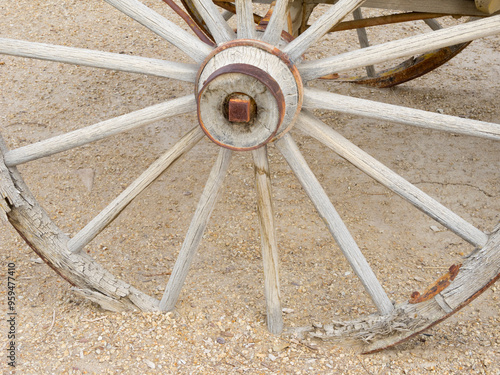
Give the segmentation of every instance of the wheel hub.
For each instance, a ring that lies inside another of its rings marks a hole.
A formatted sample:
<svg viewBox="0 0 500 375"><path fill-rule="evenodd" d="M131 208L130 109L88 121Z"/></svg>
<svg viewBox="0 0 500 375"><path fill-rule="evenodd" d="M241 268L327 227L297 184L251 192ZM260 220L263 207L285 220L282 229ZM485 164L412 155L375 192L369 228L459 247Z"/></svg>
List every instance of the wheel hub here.
<svg viewBox="0 0 500 375"><path fill-rule="evenodd" d="M198 119L201 127L210 139L220 146L235 150L251 150L262 146L282 135L291 128L302 105L302 83L296 67L276 48L263 42L253 41L229 42L218 48L208 57L199 70L196 88Z"/></svg>

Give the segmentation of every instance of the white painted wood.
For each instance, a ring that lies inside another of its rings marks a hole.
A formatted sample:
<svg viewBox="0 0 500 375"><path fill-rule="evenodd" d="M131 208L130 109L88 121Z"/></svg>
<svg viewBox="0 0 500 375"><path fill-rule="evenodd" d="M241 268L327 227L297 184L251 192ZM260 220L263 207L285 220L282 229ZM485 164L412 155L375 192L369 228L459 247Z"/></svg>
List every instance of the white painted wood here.
<svg viewBox="0 0 500 375"><path fill-rule="evenodd" d="M292 61L298 60L301 55L314 43L324 35L334 26L341 21L344 17L362 4L365 0L339 0L336 4L332 5L328 11L324 13L321 17L312 24L307 30L285 47L283 51L289 56Z"/></svg>
<svg viewBox="0 0 500 375"><path fill-rule="evenodd" d="M347 160L362 171L412 204L426 214L443 225L462 238L475 246L480 248L484 246L487 241L488 236L406 180L353 144L331 128L313 116L310 112L303 110L297 122L296 127L320 141L339 155Z"/></svg>
<svg viewBox="0 0 500 375"><path fill-rule="evenodd" d="M486 122L441 114L410 108L342 95L314 89L304 89L304 102L303 106L306 108L317 108L326 109L371 118L442 131L479 137L496 140L500 140L500 124Z"/></svg>
<svg viewBox="0 0 500 375"><path fill-rule="evenodd" d="M358 28L356 29L358 37L358 38L360 45L361 48L366 48L370 46L366 30L365 28ZM376 74L375 69L373 65L369 65L365 67L367 74L368 77L374 77ZM353 11L353 17L355 20L359 20L363 19L361 8L358 8Z"/></svg>
<svg viewBox="0 0 500 375"><path fill-rule="evenodd" d="M230 162L232 151L225 148L220 148L219 155L210 174L188 230L184 241L173 269L159 306L161 311L169 311L173 310L177 301L193 260L202 238L205 229L212 211L214 207Z"/></svg>
<svg viewBox="0 0 500 375"><path fill-rule="evenodd" d="M169 150L159 158L116 198L93 219L68 242L68 247L71 252L78 253L119 215L127 206L138 195L185 153L189 151L205 135L198 125L180 140Z"/></svg>
<svg viewBox="0 0 500 375"><path fill-rule="evenodd" d="M281 34L285 27L286 23L289 4L289 0L277 0L275 5L270 19L262 38L263 41L268 43L272 45L278 45L281 38Z"/></svg>
<svg viewBox="0 0 500 375"><path fill-rule="evenodd" d="M237 35L238 39L255 39L256 37L255 24L253 18L253 13L252 0L236 0L235 5L236 5L237 23Z"/></svg>
<svg viewBox="0 0 500 375"><path fill-rule="evenodd" d="M274 222L274 213L272 203L272 198L270 174L267 151L267 145L253 151L254 168L257 199L257 211L259 220L262 252L264 273L264 286L267 309L267 325L270 332L274 334L280 334L283 329L283 324L279 276L279 263L278 248Z"/></svg>
<svg viewBox="0 0 500 375"><path fill-rule="evenodd" d="M213 49L194 36L157 13L139 1L135 0L104 0L108 3L155 33L170 42L200 64Z"/></svg>
<svg viewBox="0 0 500 375"><path fill-rule="evenodd" d="M405 57L424 53L432 50L470 41L475 39L500 33L500 15L498 15L455 26L386 43L310 62L301 63L298 67L299 71L303 80L306 81L327 75L346 71L357 68L393 60L397 58Z"/></svg>
<svg viewBox="0 0 500 375"><path fill-rule="evenodd" d="M196 102L193 94L163 103L155 105L98 123L93 125L60 135L9 151L5 154L5 162L10 167L51 155L93 142L128 130L173 116L195 110L196 108Z"/></svg>
<svg viewBox="0 0 500 375"><path fill-rule="evenodd" d="M201 16L205 22L210 32L214 38L217 44L227 42L236 38L236 36L234 32L222 16L219 10L211 0L192 0L192 2Z"/></svg>
<svg viewBox="0 0 500 375"><path fill-rule="evenodd" d="M306 162L289 133L288 133L275 143L277 148L281 152L298 179L334 238L354 271L362 283L365 289L372 299L380 314L384 315L389 313L394 309L392 304L365 258L339 215L332 204L327 195ZM299 120L305 116L300 115Z"/></svg>
<svg viewBox="0 0 500 375"><path fill-rule="evenodd" d="M0 53L9 55L53 61L91 67L108 69L136 73L172 78L189 82L195 82L197 71L197 66L193 64L180 63L157 59L106 52L40 43L9 39L0 38Z"/></svg>
<svg viewBox="0 0 500 375"><path fill-rule="evenodd" d="M9 210L6 214L9 222L23 237L25 241L35 252L46 263L57 273L79 290L87 291L95 302L100 303L102 307L114 310L124 310L157 311L159 302L125 282L116 278L87 253L73 254L68 250L67 245L69 239L65 233L53 223L45 210L39 205L15 167L7 168L3 161L3 156L7 150L0 135L0 192L7 194L6 199L9 204Z"/></svg>

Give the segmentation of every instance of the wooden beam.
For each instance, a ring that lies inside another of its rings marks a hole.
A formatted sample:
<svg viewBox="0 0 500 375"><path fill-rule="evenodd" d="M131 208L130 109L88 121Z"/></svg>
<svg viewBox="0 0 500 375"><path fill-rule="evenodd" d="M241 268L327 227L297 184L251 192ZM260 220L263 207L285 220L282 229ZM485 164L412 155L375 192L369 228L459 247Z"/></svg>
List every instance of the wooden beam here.
<svg viewBox="0 0 500 375"><path fill-rule="evenodd" d="M195 82L198 67L194 64L189 64L173 62L157 59L121 54L78 48L47 44L10 39L0 38L0 53L10 55L79 65L84 66L151 75L172 78L189 82Z"/></svg>
<svg viewBox="0 0 500 375"><path fill-rule="evenodd" d="M274 213L272 203L272 197L270 173L267 151L267 145L253 151L255 180L257 196L257 211L259 220L262 252L264 271L264 288L266 300L267 319L267 323L269 331L274 334L280 334L283 329L283 324L279 276L279 265L278 248L274 222Z"/></svg>
<svg viewBox="0 0 500 375"><path fill-rule="evenodd" d="M219 155L210 174L188 230L164 293L159 305L160 310L165 311L169 311L173 310L177 301L191 265L214 207L230 162L232 151L225 148L220 148Z"/></svg>
<svg viewBox="0 0 500 375"><path fill-rule="evenodd" d="M321 121L315 118L310 112L303 110L295 126L310 136L316 139L347 160L368 175L400 196L430 217L437 221L473 245L479 248L483 247L489 237L484 233L446 207L441 204L380 162L353 144Z"/></svg>
<svg viewBox="0 0 500 375"><path fill-rule="evenodd" d="M172 116L188 112L196 109L196 101L193 94L183 97L158 104L120 116L60 135L25 146L9 151L5 155L5 162L7 166L13 166L48 156L80 146L141 126Z"/></svg>
<svg viewBox="0 0 500 375"><path fill-rule="evenodd" d="M309 167L289 133L286 133L280 140L276 142L276 146L282 154L300 182L309 197L348 261L351 267L358 277L379 311L383 315L391 313L393 306L391 302L352 236L341 218L335 209L321 185Z"/></svg>
<svg viewBox="0 0 500 375"><path fill-rule="evenodd" d="M406 57L423 53L436 49L460 43L468 42L475 39L500 33L500 15L490 17L443 29L381 44L357 50L318 60L303 63L297 66L303 80L305 81L340 72L396 59L402 57Z"/></svg>
<svg viewBox="0 0 500 375"><path fill-rule="evenodd" d="M68 247L71 252L76 253L80 251L118 216L134 199L168 168L184 154L192 148L204 135L200 127L196 126L170 149L163 155L159 158L116 198L81 230L68 242Z"/></svg>

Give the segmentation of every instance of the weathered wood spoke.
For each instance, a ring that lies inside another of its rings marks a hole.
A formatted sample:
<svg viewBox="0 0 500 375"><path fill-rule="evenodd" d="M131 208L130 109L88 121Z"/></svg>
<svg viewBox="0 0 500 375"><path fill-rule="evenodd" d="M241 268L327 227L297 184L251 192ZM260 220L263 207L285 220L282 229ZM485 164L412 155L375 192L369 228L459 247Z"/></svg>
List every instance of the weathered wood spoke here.
<svg viewBox="0 0 500 375"><path fill-rule="evenodd" d="M193 0L193 4L195 5L196 9L199 13L205 22L207 26L214 38L217 44L227 42L236 38L236 36L234 32L223 17L212 0Z"/></svg>
<svg viewBox="0 0 500 375"><path fill-rule="evenodd" d="M85 49L62 46L18 40L10 39L0 38L0 54L4 54L23 57L45 60L91 67L115 70L171 78L189 82L194 82L196 77L197 66L193 64L180 63L150 58Z"/></svg>
<svg viewBox="0 0 500 375"><path fill-rule="evenodd" d="M159 158L115 199L80 231L68 242L68 247L71 252L75 253L80 251L105 228L110 224L129 203L155 180L168 168L185 153L191 149L204 135L200 127L197 126L187 134L168 151Z"/></svg>
<svg viewBox="0 0 500 375"><path fill-rule="evenodd" d="M377 45L318 60L311 62L304 62L298 66L299 71L303 80L306 81L321 77L330 74L338 73L366 66L393 60L399 58L415 55L456 44L466 42L486 36L497 34L500 27L500 15L499 15L451 27ZM292 42L287 48L291 46Z"/></svg>
<svg viewBox="0 0 500 375"><path fill-rule="evenodd" d="M51 155L93 142L119 133L169 117L185 113L196 109L196 102L193 94L152 106L136 111L83 128L9 151L5 155L5 162L7 166L13 166Z"/></svg>
<svg viewBox="0 0 500 375"><path fill-rule="evenodd" d="M136 0L105 0L106 2L168 41L198 62L202 62L205 58L212 50L212 48L181 28L157 13L142 3Z"/></svg>
<svg viewBox="0 0 500 375"><path fill-rule="evenodd" d="M298 128L319 141L350 162L365 173L408 201L423 212L449 229L470 243L477 247L483 247L487 241L488 236L484 233L426 194L409 182L353 144L331 128L316 118L306 110L303 110L296 125Z"/></svg>
<svg viewBox="0 0 500 375"><path fill-rule="evenodd" d="M205 229L212 211L214 207L230 162L232 151L225 148L221 148L217 159L208 179L190 225L167 285L159 306L162 311L169 311L173 310L177 301L193 260L202 238Z"/></svg>
<svg viewBox="0 0 500 375"><path fill-rule="evenodd" d="M267 152L267 146L265 146L253 151L254 167L257 196L257 209L259 220L261 241L264 272L265 294L267 305L267 323L270 332L276 334L282 333L283 325L279 276L279 263L277 239L275 231L271 189L270 173Z"/></svg>
<svg viewBox="0 0 500 375"><path fill-rule="evenodd" d="M393 306L391 302L359 248L319 182L308 166L295 143L290 135L286 134L280 140L276 142L276 146L283 155L289 165L297 177L336 241L348 261L381 314L388 314L393 310Z"/></svg>
<svg viewBox="0 0 500 375"><path fill-rule="evenodd" d="M361 49L362 48L366 48L370 46L366 30L364 27L361 27L356 29ZM369 65L365 67L367 74L368 77L374 77L376 74L375 69L373 65ZM358 8L353 11L353 18L356 20L362 20L363 18L361 8Z"/></svg>
<svg viewBox="0 0 500 375"><path fill-rule="evenodd" d="M253 15L252 0L236 0L235 5L236 3L237 27L237 35L238 39L254 39L256 35L255 34L255 24L253 20Z"/></svg>
<svg viewBox="0 0 500 375"><path fill-rule="evenodd" d="M270 19L263 36L262 35L262 40L268 43L273 45L277 45L280 41L281 35L286 23L289 4L289 0L277 0L277 1Z"/></svg>
<svg viewBox="0 0 500 375"><path fill-rule="evenodd" d="M491 139L496 140L500 140L500 124L479 121L441 114L405 107L331 93L322 90L308 89L304 89L304 108L312 108L325 109L387 121L437 130Z"/></svg>
<svg viewBox="0 0 500 375"><path fill-rule="evenodd" d="M288 54L292 61L296 60L308 49L310 45L314 43L327 33L334 26L341 21L344 17L362 4L365 0L339 0L336 4L332 5L328 11L324 13L321 17L310 26L307 30L285 47L283 51Z"/></svg>

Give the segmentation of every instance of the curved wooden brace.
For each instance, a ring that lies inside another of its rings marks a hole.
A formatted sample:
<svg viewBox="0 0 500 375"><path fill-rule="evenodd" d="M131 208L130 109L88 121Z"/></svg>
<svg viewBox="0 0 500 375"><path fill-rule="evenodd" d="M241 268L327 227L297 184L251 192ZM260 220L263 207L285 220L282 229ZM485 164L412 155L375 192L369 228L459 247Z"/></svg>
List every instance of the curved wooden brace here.
<svg viewBox="0 0 500 375"><path fill-rule="evenodd" d="M348 322L334 322L323 324L321 328L305 327L294 330L305 332L309 331L307 335L327 340L344 340L349 339L360 340L365 343L363 350L365 354L372 353L388 348L401 343L439 323L455 313L475 299L500 278L500 223L494 230L485 246L481 249L475 251L466 258L457 274L447 287L427 300L419 303L413 303L412 299L396 306L393 312L389 315L372 315L361 319Z"/></svg>
<svg viewBox="0 0 500 375"><path fill-rule="evenodd" d="M159 301L147 295L125 282L116 278L85 252L77 254L71 253L68 248L69 237L58 227L53 223L44 209L38 204L15 167L6 167L3 158L3 153L7 150L0 135L0 213L17 231L24 240L42 260L46 262L53 270L72 285L75 292L101 305L102 308L113 311L131 310L152 311L158 310Z"/></svg>
<svg viewBox="0 0 500 375"><path fill-rule="evenodd" d="M449 61L467 47L472 42L468 42L442 48L416 57L411 57L395 67L378 72L374 77L364 76L366 77L354 77L350 79L338 79L338 81L351 82L381 88L387 88L395 86L422 76L439 67Z"/></svg>

